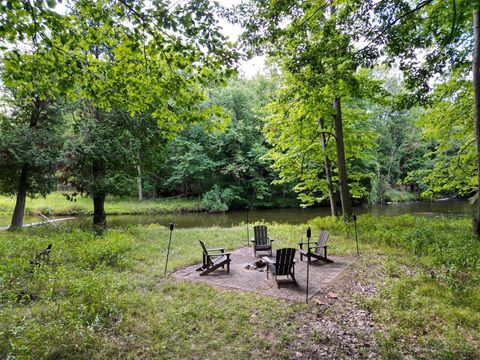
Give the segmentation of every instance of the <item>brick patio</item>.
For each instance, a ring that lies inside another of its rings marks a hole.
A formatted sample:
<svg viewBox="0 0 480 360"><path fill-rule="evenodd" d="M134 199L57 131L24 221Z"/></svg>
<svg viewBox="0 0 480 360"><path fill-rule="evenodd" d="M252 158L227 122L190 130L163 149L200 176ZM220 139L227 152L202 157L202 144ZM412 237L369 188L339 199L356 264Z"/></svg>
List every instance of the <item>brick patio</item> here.
<svg viewBox="0 0 480 360"><path fill-rule="evenodd" d="M254 259L252 247L243 247L232 252L231 257L230 274L227 274L226 269L219 269L205 276L200 276L196 270L201 264L179 269L172 273L173 278L197 282L203 282L217 286L255 292L261 294L296 301L305 301L307 263L305 258L303 262L300 261L298 251L296 255L295 276L299 287L289 283L282 284L279 289L273 275L266 279L266 271L246 269L245 264L251 264L256 260L261 259L261 255ZM313 261L310 267L309 288L309 299L316 294L323 288L333 281L345 268L349 266L353 259L344 257L330 256L329 258L335 262L328 264L318 261Z"/></svg>

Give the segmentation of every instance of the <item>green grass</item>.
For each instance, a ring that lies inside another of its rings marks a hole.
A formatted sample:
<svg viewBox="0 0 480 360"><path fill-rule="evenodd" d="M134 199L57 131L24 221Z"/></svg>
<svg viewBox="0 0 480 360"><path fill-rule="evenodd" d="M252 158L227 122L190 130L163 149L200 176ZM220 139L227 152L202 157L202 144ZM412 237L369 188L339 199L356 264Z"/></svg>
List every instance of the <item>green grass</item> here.
<svg viewBox="0 0 480 360"><path fill-rule="evenodd" d="M363 257L378 257L383 261L379 272L372 268L370 276L375 282L379 292L376 297L369 299L359 299L375 316L378 321L384 325L385 331L378 334L381 354L385 358L404 358L407 353L419 358L458 359L475 359L480 357L480 239L472 234L470 220L405 216L376 218L369 216L360 218L359 227ZM315 221L317 225L329 228L333 234L352 238L352 227L330 219L320 219Z"/></svg>
<svg viewBox="0 0 480 360"><path fill-rule="evenodd" d="M134 198L124 197L113 197L111 196L106 198L105 209L108 214L114 215L117 214L138 214L161 213L178 212L199 211L203 210L200 204L200 200L192 199L174 198L168 199L150 200L139 202ZM46 196L32 199L28 198L26 205L26 213L29 214L41 213L47 215L78 215L91 214L93 211L93 204L91 198L77 196L74 202L68 200L59 192L55 192ZM0 215L11 215L15 205L15 197L10 197L0 196Z"/></svg>
<svg viewBox="0 0 480 360"><path fill-rule="evenodd" d="M0 233L0 357L67 358L251 358L260 357L290 358L295 350L291 344L303 323L302 315L308 311L306 306L233 290L219 290L206 285L181 282L163 276L169 230L157 225L128 227L122 230L109 230L101 238L87 231L44 228L27 229L12 233ZM372 313L379 324L380 356L386 358L403 358L406 353L422 358L479 358L480 314L479 267L480 241L470 234L468 220L419 218L404 216L393 218L375 218L366 216L359 219L361 262L367 270L367 277L360 280L375 282L379 291L371 298L351 297ZM209 247L223 246L232 249L246 245L245 227L175 229L168 271L202 261L197 239L202 238ZM330 219L316 219L310 224L315 234L322 228L328 228L332 235L330 253L337 255L355 255L355 245L352 225ZM294 246L304 234L305 226L270 224L269 234L276 239L276 246ZM32 270L29 261L51 241L54 246L49 264ZM381 261L378 270L370 264Z"/></svg>

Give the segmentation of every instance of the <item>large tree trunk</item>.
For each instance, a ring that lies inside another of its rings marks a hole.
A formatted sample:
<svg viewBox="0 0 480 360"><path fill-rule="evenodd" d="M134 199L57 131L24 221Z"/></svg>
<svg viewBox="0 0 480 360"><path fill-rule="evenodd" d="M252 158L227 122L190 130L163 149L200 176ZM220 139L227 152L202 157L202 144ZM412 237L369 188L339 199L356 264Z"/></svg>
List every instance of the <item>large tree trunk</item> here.
<svg viewBox="0 0 480 360"><path fill-rule="evenodd" d="M335 109L334 121L335 127L336 145L338 168L339 181L340 189L340 194L343 216L345 220L349 220L352 216L353 213L350 198L347 176L345 154L343 136L342 114L341 111L341 102L340 98L336 97L333 102L333 105Z"/></svg>
<svg viewBox="0 0 480 360"><path fill-rule="evenodd" d="M337 205L336 203L331 172L330 162L326 150L326 140L324 130L323 119L319 119L319 124L321 133L320 134L322 148L324 155L324 162L325 170L327 181L327 185L329 196L331 211L331 215L335 217L338 215Z"/></svg>
<svg viewBox="0 0 480 360"><path fill-rule="evenodd" d="M480 235L480 1L475 1L475 7L473 11L474 25L474 43L473 66L473 82L475 106L475 129L477 153L477 205L476 218L474 221L474 232L478 235Z"/></svg>
<svg viewBox="0 0 480 360"><path fill-rule="evenodd" d="M23 222L25 210L26 200L28 189L28 180L30 167L28 162L25 162L22 167L18 186L17 191L16 199L16 203L12 217L11 224L9 230L15 230L23 226ZM37 125L40 117L40 113L42 109L47 103L40 101L36 100L34 104L32 112L29 123L29 128L31 132Z"/></svg>
<svg viewBox="0 0 480 360"><path fill-rule="evenodd" d="M106 229L106 214L104 208L105 198L105 194L103 190L98 189L92 194L94 207L93 222L93 226L94 230L98 231L102 231ZM94 160L92 172L93 172L93 176L97 182L101 182L106 172L105 165L102 160Z"/></svg>
<svg viewBox="0 0 480 360"><path fill-rule="evenodd" d="M94 208L93 219L93 229L98 232L103 232L106 228L106 215L104 207L105 199L105 195L104 191L100 189L96 189L92 195ZM102 160L94 160L92 172L94 177L97 182L101 182L101 181L105 175L105 165Z"/></svg>
<svg viewBox="0 0 480 360"><path fill-rule="evenodd" d="M20 176L19 182L16 199L16 203L13 214L9 230L15 230L23 226L23 222L25 210L27 192L28 190L28 177L29 167L28 163L25 163L22 168Z"/></svg>
<svg viewBox="0 0 480 360"><path fill-rule="evenodd" d="M94 194L93 197L94 210L93 219L93 226L94 230L101 232L105 230L106 228L106 215L104 207L105 201L105 195L103 194Z"/></svg>
<svg viewBox="0 0 480 360"><path fill-rule="evenodd" d="M96 185L92 194L93 202L94 206L93 221L93 230L99 233L103 232L106 228L106 215L104 207L106 194L102 184L104 179L106 175L106 166L105 162L101 159L96 159L93 161L92 172L93 178L95 179ZM102 120L100 109L96 108L95 107L94 112L96 120L99 124Z"/></svg>

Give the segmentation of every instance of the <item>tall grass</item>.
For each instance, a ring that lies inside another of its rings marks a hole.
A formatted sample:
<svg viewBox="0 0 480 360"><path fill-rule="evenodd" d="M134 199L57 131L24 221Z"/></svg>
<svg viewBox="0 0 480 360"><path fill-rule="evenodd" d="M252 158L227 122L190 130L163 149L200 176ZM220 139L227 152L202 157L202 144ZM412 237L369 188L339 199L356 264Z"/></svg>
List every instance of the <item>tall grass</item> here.
<svg viewBox="0 0 480 360"><path fill-rule="evenodd" d="M163 276L169 229L156 225L127 227L121 230L109 230L101 238L87 231L45 228L29 229L0 235L0 357L41 358L212 358L291 357L294 350L291 345L300 326L304 325L299 318L308 310L305 306L236 291L220 291L206 285L179 282ZM479 355L480 314L479 257L479 241L470 233L468 220L411 217L377 218L362 215L358 221L361 261L370 272L363 282L376 281L377 295L368 299L360 296L355 299L372 313L385 330L377 332L382 354L386 358L404 357L410 351L415 351L415 357L434 358L474 358ZM204 240L208 246L232 249L247 245L246 228L240 226L229 228L175 229L170 256L169 271L202 261L198 239ZM352 256L355 252L353 224L320 217L309 224L316 236L321 228L327 228L332 235L329 244L330 254ZM275 247L294 246L304 237L306 226L269 224L269 233L275 240ZM29 262L50 243L54 244L50 260L37 266ZM371 264L380 260L382 266L377 270Z"/></svg>
<svg viewBox="0 0 480 360"><path fill-rule="evenodd" d="M361 299L365 306L373 312L381 323L385 324L386 331L378 334L382 353L385 358L403 358L416 347L415 357L426 358L457 359L471 359L480 357L480 239L472 233L470 219L435 218L406 216L377 218L370 216L361 216L358 225L361 248L376 249L376 252L362 251L362 257L379 256L383 259L382 274L377 282L378 292L377 296L371 299ZM314 220L315 225L327 228L336 235L352 238L353 232L351 224L324 218ZM372 268L372 279L377 276Z"/></svg>
<svg viewBox="0 0 480 360"><path fill-rule="evenodd" d="M137 214L160 213L191 211L201 211L202 209L200 200L193 199L173 198L168 199L148 200L139 203L137 199L129 197L116 197L110 196L106 198L105 209L108 214ZM93 204L91 198L85 197L77 196L74 201L70 201L61 193L55 192L46 196L32 199L28 198L26 206L26 214L32 214L41 213L47 215L80 215L91 214L93 211ZM15 197L10 197L0 196L0 215L10 215L13 211L15 204Z"/></svg>

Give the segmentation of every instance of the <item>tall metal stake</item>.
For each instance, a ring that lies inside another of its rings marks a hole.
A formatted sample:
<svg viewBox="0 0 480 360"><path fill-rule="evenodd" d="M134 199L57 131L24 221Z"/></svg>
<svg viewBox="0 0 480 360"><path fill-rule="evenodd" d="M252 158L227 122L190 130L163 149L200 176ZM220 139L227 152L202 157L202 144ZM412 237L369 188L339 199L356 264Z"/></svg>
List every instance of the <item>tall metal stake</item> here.
<svg viewBox="0 0 480 360"><path fill-rule="evenodd" d="M357 258L358 260L359 256L359 248L358 241L357 228L357 224L356 222L357 218L355 214L353 214L352 219L353 217L355 233L356 242Z"/></svg>
<svg viewBox="0 0 480 360"><path fill-rule="evenodd" d="M306 293L306 301L308 304L309 286L309 275L310 257L310 243L311 233L311 229L309 226L307 229L307 274Z"/></svg>
<svg viewBox="0 0 480 360"><path fill-rule="evenodd" d="M247 206L246 220L247 226L247 247L248 247L250 243L249 240L250 239L249 234L249 207Z"/></svg>
<svg viewBox="0 0 480 360"><path fill-rule="evenodd" d="M164 275L166 275L167 271L168 262L170 249L171 245L172 236L174 228L174 223L170 223L170 234L168 246L167 253L165 268Z"/></svg>

